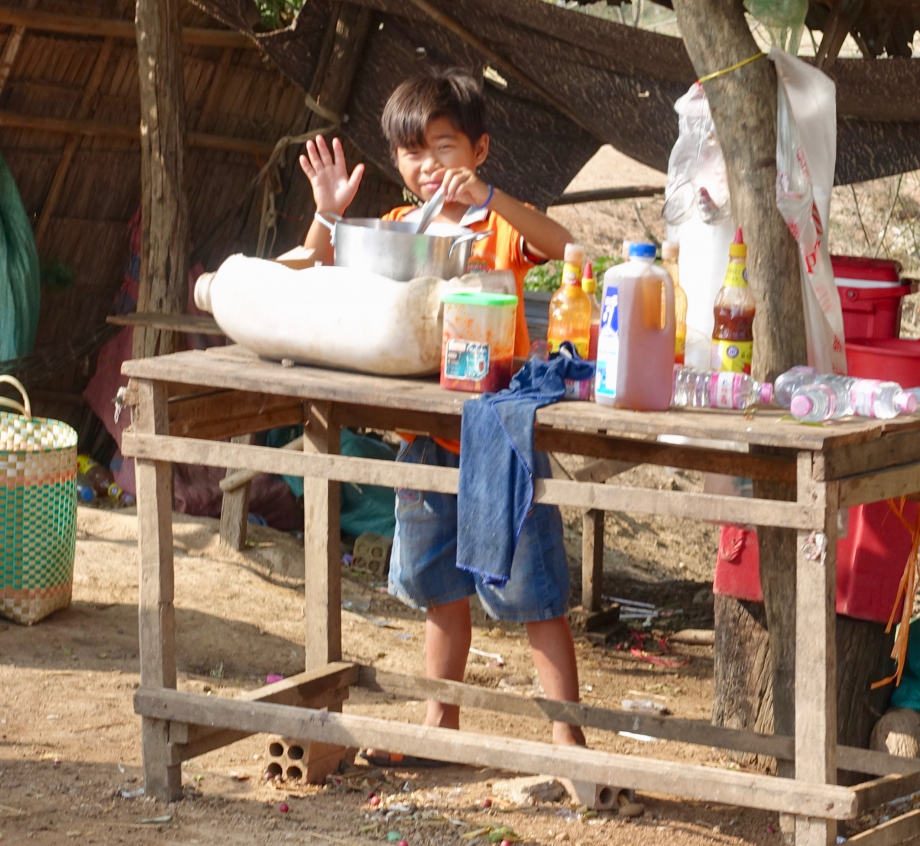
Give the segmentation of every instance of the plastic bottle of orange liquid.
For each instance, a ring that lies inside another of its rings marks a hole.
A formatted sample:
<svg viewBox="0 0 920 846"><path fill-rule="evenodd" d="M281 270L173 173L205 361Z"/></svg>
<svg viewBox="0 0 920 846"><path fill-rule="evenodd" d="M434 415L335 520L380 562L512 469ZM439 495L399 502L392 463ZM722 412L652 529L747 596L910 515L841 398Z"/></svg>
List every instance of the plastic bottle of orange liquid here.
<svg viewBox="0 0 920 846"><path fill-rule="evenodd" d="M663 241L661 252L662 260L661 265L671 276L674 286L675 332L675 364L680 365L685 364L687 328L688 301L686 291L680 286L678 265L679 255L679 243L671 241Z"/></svg>
<svg viewBox="0 0 920 846"><path fill-rule="evenodd" d="M589 349L588 360L597 361L598 342L601 318L601 311L597 296L597 284L593 272L592 262L586 262L581 285L583 290L589 297L591 304L591 319L589 339Z"/></svg>
<svg viewBox="0 0 920 846"><path fill-rule="evenodd" d="M561 342L568 340L574 345L579 355L586 359L589 355L591 318L592 314L590 299L580 285L584 255L584 248L576 244L567 244L565 250L562 284L551 299L549 309L549 324L547 334L547 342L550 353L558 352Z"/></svg>
<svg viewBox="0 0 920 846"><path fill-rule="evenodd" d="M615 275L618 294L618 353L615 407L651 411L668 409L671 402L673 381L675 339L674 289L670 274L653 264L656 251L653 244L631 244L630 261L609 271L605 277L605 288L614 282L610 275Z"/></svg>

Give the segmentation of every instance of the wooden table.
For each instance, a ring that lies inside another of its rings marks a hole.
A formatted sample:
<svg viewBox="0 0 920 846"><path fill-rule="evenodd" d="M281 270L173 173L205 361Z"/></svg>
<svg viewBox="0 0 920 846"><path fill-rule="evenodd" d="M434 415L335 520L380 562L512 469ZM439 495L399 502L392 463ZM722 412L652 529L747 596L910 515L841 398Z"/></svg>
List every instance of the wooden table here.
<svg viewBox="0 0 920 846"><path fill-rule="evenodd" d="M314 777L338 763L344 747L375 747L454 762L565 777L700 800L778 811L796 816L796 842L801 846L834 843L835 820L852 819L867 808L920 790L920 763L836 744L835 570L838 509L920 490L920 417L891 421L837 421L825 427L799 425L773 409L752 414L705 412L634 413L583 403L561 403L538 412L535 446L547 451L732 474L795 484L795 501L778 501L679 491L626 488L590 481L547 479L536 483L536 500L581 508L786 527L797 531L796 737L792 738L716 727L702 721L651 717L571 703L529 699L463 684L393 674L342 661L338 483L350 482L456 493L458 470L338 456L340 427L365 426L459 437L461 408L468 395L442 391L434 380L379 378L261 361L244 349L228 347L125 362L134 425L124 434L123 453L136 459L141 567L139 607L141 680L134 707L141 716L147 794L170 800L181 796L180 762L255 733L271 733L307 740ZM176 691L171 462L257 470L305 477L305 672L233 700ZM796 764L794 780L599 751L411 725L340 713L351 686L615 731L626 730L677 741L774 756ZM305 424L304 452L272 449L220 440L296 421ZM857 839L865 846L899 843L920 831L920 811L891 820ZM747 444L750 453L656 442L660 434ZM877 776L853 787L837 786L837 768Z"/></svg>

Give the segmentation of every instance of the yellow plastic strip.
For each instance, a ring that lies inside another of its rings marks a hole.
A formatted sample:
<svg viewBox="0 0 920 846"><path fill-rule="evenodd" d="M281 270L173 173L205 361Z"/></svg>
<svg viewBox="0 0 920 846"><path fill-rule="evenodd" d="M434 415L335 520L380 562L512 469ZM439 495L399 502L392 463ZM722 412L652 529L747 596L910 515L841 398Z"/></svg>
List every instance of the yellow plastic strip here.
<svg viewBox="0 0 920 846"><path fill-rule="evenodd" d="M728 67L722 69L703 76L698 79L698 83L702 84L713 79L737 70L746 65L760 58L765 55L762 51L748 58Z"/></svg>

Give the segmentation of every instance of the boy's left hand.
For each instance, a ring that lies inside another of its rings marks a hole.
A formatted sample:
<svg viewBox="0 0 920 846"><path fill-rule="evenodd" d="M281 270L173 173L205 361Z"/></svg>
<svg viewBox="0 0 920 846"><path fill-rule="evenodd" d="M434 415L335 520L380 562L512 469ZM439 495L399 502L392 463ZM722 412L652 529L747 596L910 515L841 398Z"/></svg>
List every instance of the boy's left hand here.
<svg viewBox="0 0 920 846"><path fill-rule="evenodd" d="M441 184L446 202L480 206L489 199L490 187L480 179L474 171L468 168L452 168L444 171Z"/></svg>

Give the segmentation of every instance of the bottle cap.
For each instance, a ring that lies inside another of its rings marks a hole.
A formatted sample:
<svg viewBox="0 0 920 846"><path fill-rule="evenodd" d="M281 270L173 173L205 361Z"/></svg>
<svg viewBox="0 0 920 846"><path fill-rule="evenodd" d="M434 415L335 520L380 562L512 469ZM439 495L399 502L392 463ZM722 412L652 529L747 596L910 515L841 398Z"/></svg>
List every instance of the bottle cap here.
<svg viewBox="0 0 920 846"><path fill-rule="evenodd" d="M802 418L807 416L815 409L815 403L811 398L803 394L798 394L791 399L790 410L793 415L798 418Z"/></svg>
<svg viewBox="0 0 920 846"><path fill-rule="evenodd" d="M729 256L733 258L745 258L747 255L747 247L743 240L742 228L738 226L734 240L729 247Z"/></svg>
<svg viewBox="0 0 920 846"><path fill-rule="evenodd" d="M657 251L654 245L649 243L631 243L629 249L629 258L635 258L654 259Z"/></svg>
<svg viewBox="0 0 920 846"><path fill-rule="evenodd" d="M766 382L760 386L760 402L766 404L770 404L773 400L774 392L774 388L772 383Z"/></svg>
<svg viewBox="0 0 920 846"><path fill-rule="evenodd" d="M896 405L899 413L910 415L914 414L918 406L918 400L916 395L910 392L901 392L896 399Z"/></svg>
<svg viewBox="0 0 920 846"><path fill-rule="evenodd" d="M589 260L585 265L584 271L581 284L584 291L590 294L596 293L597 288L597 284L593 274L593 268L592 264Z"/></svg>
<svg viewBox="0 0 920 846"><path fill-rule="evenodd" d="M564 256L564 263L570 263L580 265L584 262L584 249L580 244L570 243L565 245Z"/></svg>
<svg viewBox="0 0 920 846"><path fill-rule="evenodd" d="M664 241L661 246L661 255L662 259L679 259L679 243L674 241Z"/></svg>

